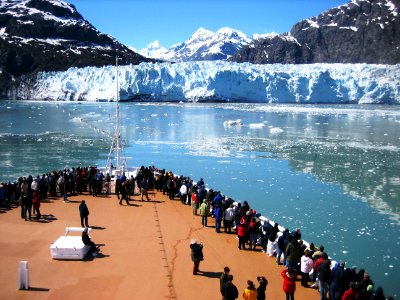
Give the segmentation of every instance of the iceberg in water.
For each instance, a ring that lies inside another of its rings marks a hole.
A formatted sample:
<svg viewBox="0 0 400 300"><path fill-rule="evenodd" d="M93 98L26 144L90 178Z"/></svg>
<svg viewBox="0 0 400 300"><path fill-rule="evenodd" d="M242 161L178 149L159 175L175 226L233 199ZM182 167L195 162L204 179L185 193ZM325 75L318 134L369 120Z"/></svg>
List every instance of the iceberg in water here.
<svg viewBox="0 0 400 300"><path fill-rule="evenodd" d="M285 65L281 64L261 65L220 61L204 61L202 62L162 63L144 63L137 65L119 66L119 94L121 101L172 101L177 102L218 101L273 103L379 103L400 104L400 65L338 64ZM21 94L27 99L39 99L77 101L113 101L116 97L116 71L114 66L99 67L72 68L64 72L39 72L34 86L20 87Z"/></svg>
<svg viewBox="0 0 400 300"><path fill-rule="evenodd" d="M260 129L265 127L264 123L250 123L249 126L249 128L256 129Z"/></svg>
<svg viewBox="0 0 400 300"><path fill-rule="evenodd" d="M224 126L242 126L243 124L241 120L242 119L239 119L235 120L230 120L224 121Z"/></svg>
<svg viewBox="0 0 400 300"><path fill-rule="evenodd" d="M273 134L278 134L283 132L284 130L278 127L274 127L270 128L270 133Z"/></svg>

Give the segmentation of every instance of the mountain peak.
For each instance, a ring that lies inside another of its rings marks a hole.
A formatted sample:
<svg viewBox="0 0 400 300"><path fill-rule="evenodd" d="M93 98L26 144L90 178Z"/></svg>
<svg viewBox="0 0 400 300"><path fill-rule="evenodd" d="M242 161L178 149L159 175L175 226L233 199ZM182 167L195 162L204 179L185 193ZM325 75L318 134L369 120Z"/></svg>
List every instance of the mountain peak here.
<svg viewBox="0 0 400 300"><path fill-rule="evenodd" d="M158 48L151 44L146 48L141 50L140 53L148 57L173 61L192 61L217 60L226 59L234 54L241 47L250 43L252 41L245 34L238 30L227 27L220 28L217 32L210 31L200 26L187 41L173 45L167 51L163 52Z"/></svg>
<svg viewBox="0 0 400 300"><path fill-rule="evenodd" d="M158 40L156 40L152 42L145 48L140 50L140 54L146 57L161 57L165 55L168 51L167 49L162 46Z"/></svg>
<svg viewBox="0 0 400 300"><path fill-rule="evenodd" d="M192 34L191 38L200 38L198 37L206 38L215 34L213 32L202 27L199 28Z"/></svg>

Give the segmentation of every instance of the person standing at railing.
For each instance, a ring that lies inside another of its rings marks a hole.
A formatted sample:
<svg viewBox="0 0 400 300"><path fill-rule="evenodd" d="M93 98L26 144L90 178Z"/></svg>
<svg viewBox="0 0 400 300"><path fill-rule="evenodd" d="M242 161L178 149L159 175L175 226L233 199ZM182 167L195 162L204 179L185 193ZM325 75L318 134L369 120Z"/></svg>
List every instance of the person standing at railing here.
<svg viewBox="0 0 400 300"><path fill-rule="evenodd" d="M203 227L207 227L208 226L207 221L208 223L208 216L210 212L210 210L209 205L206 199L204 199L202 204L200 206L200 214L202 218L202 223Z"/></svg>

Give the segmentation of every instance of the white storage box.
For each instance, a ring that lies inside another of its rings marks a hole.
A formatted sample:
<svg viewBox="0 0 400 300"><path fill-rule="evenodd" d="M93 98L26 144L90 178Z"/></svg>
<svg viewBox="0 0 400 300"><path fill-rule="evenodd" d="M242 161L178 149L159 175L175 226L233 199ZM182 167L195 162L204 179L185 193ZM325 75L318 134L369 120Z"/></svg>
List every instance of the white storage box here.
<svg viewBox="0 0 400 300"><path fill-rule="evenodd" d="M67 227L65 235L60 237L50 246L51 256L54 259L64 259L69 260L74 259L78 260L84 258L89 250L90 250L90 246L85 245L83 244L81 234L84 228L78 227ZM68 235L71 232L79 232L79 235L72 236ZM91 228L88 228L88 234L91 230Z"/></svg>

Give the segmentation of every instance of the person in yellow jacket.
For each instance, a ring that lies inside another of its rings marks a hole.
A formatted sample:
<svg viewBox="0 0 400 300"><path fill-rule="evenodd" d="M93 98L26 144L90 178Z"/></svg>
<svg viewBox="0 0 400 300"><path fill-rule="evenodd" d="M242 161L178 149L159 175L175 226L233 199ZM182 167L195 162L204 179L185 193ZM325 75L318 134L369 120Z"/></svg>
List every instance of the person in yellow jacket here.
<svg viewBox="0 0 400 300"><path fill-rule="evenodd" d="M248 300L257 300L258 293L256 287L255 289L254 283L250 280L248 280L247 283L248 285L244 291L242 297L243 295L243 299Z"/></svg>
<svg viewBox="0 0 400 300"><path fill-rule="evenodd" d="M208 203L206 199L204 199L202 204L200 206L200 214L202 218L202 223L203 227L207 227L207 219L210 212L209 204Z"/></svg>

